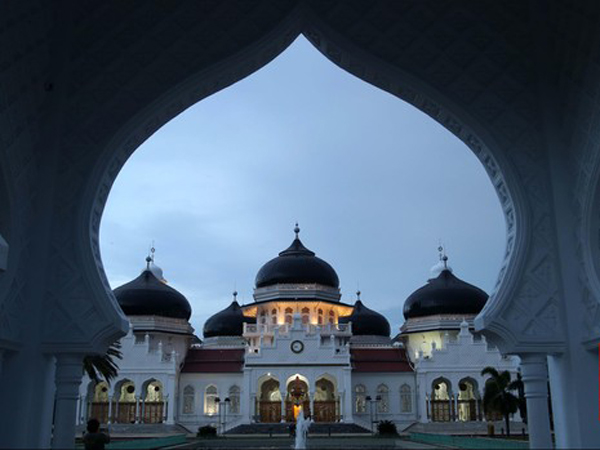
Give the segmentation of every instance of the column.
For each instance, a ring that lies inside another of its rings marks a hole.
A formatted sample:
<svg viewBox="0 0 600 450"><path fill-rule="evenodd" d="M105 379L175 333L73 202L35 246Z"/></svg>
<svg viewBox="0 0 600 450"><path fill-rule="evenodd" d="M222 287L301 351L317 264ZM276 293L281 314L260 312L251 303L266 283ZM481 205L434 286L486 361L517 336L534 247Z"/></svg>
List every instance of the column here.
<svg viewBox="0 0 600 450"><path fill-rule="evenodd" d="M75 442L75 433L77 406L77 402L82 375L82 361L83 355L73 354L57 354L55 381L56 385L54 424L54 431L52 441L52 448L74 448Z"/></svg>
<svg viewBox="0 0 600 450"><path fill-rule="evenodd" d="M113 421L112 409L113 407L114 397L114 393L109 390L108 403L108 415L107 424L116 423L118 423L119 411L119 397L117 394L116 407L115 420Z"/></svg>
<svg viewBox="0 0 600 450"><path fill-rule="evenodd" d="M353 417L353 404L352 397L353 391L351 383L351 368L346 368L346 366L343 370L343 386L344 384L343 393L343 414L344 422L349 423L354 422Z"/></svg>
<svg viewBox="0 0 600 450"><path fill-rule="evenodd" d="M530 442L530 448L551 448L553 447L550 429L550 423L548 405L548 391L547 387L548 377L546 355L540 353L520 355L521 359L521 368L527 406L528 425Z"/></svg>

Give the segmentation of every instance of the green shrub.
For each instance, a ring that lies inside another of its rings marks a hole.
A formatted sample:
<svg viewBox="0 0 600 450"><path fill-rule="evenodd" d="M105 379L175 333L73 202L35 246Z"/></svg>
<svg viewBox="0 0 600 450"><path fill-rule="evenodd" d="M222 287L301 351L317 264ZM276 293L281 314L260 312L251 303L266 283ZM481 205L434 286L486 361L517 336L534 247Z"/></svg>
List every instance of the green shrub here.
<svg viewBox="0 0 600 450"><path fill-rule="evenodd" d="M205 437L203 438L210 437L216 437L217 433L217 429L215 427L208 425L200 427L199 427L197 435L197 437Z"/></svg>
<svg viewBox="0 0 600 450"><path fill-rule="evenodd" d="M398 435L397 429L395 423L391 421L387 420L383 420L378 423L377 428L379 436L380 435Z"/></svg>

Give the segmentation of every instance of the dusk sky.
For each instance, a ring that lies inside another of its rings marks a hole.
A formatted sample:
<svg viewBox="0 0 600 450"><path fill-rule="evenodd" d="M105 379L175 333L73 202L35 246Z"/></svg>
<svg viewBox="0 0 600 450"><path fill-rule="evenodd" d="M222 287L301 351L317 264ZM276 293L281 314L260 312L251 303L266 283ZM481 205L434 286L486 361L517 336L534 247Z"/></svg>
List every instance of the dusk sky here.
<svg viewBox="0 0 600 450"><path fill-rule="evenodd" d="M255 276L262 265L292 243L294 222L299 221L302 242L334 267L340 278L343 302L352 303L359 285L365 305L388 316L394 336L402 322L402 306L408 295L427 282L430 268L437 262L439 241L445 245L455 275L490 292L496 280L505 246L505 224L499 201L481 163L465 145L435 121L403 101L364 82L336 67L301 37L269 65L232 86L196 104L163 127L134 153L119 175L110 194L101 225L101 250L106 271L113 289L139 275L153 240L156 248L156 264L162 268L169 285L183 293L193 306L192 324L200 338L205 319L229 305L235 288L240 303L251 303Z"/></svg>

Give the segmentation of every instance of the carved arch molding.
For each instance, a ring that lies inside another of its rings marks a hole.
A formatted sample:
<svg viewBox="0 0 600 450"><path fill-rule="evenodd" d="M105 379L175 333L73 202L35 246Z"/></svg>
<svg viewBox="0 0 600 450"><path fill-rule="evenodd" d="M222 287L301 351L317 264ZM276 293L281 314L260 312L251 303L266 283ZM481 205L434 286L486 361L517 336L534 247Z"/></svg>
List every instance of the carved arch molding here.
<svg viewBox="0 0 600 450"><path fill-rule="evenodd" d="M44 333L48 348L65 349L74 345L109 341L125 330L102 267L98 234L102 211L114 180L131 153L160 127L193 104L251 74L274 59L301 33L328 59L349 72L415 106L460 138L482 162L495 188L506 217L507 243L503 265L491 299L477 321L505 351L563 351L565 339L557 277L556 252L544 150L536 128L537 100L530 87L535 80L529 9L525 2L465 2L460 4L439 2L353 1L265 1L169 2L158 5L153 2L40 3L15 15L17 22L24 15L40 21L36 38L23 52L63 64L54 79L43 81L47 91L31 99L32 113L43 104L44 97L61 96L61 101L48 108L60 114L55 124L59 168L55 195L62 200L51 231L50 259L59 263L48 269L54 282L46 305L53 317L45 323ZM26 181L17 185L28 199L42 187L34 182L39 167L32 163L41 149L21 138L28 115L17 114L2 157L12 166L8 169ZM52 45L52 9L65 13L77 25L62 31L69 38L67 48ZM0 315L18 313L4 297ZM95 326L72 328L64 325L92 319ZM15 275L12 279L17 297L24 280ZM28 241L24 232L16 243Z"/></svg>

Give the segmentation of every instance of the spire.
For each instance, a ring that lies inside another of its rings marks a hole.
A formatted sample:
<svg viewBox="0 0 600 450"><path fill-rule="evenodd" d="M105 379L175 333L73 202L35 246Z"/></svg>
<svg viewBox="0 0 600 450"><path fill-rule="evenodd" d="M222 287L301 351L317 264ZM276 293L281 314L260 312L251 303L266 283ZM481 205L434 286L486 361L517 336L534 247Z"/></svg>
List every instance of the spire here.
<svg viewBox="0 0 600 450"><path fill-rule="evenodd" d="M445 248L440 242L438 248L439 262L432 267L430 271L430 279L437 278L443 271L447 271L452 272L452 268L447 263L448 259Z"/></svg>
<svg viewBox="0 0 600 450"><path fill-rule="evenodd" d="M233 301L236 302L237 302L237 297L238 293L237 290L234 290L232 294L233 296Z"/></svg>
<svg viewBox="0 0 600 450"><path fill-rule="evenodd" d="M294 230L295 236L296 234L295 238L298 239L299 239L299 235L300 229L297 221L295 224Z"/></svg>
<svg viewBox="0 0 600 450"><path fill-rule="evenodd" d="M356 291L357 301L360 300L361 291L359 290Z"/></svg>

